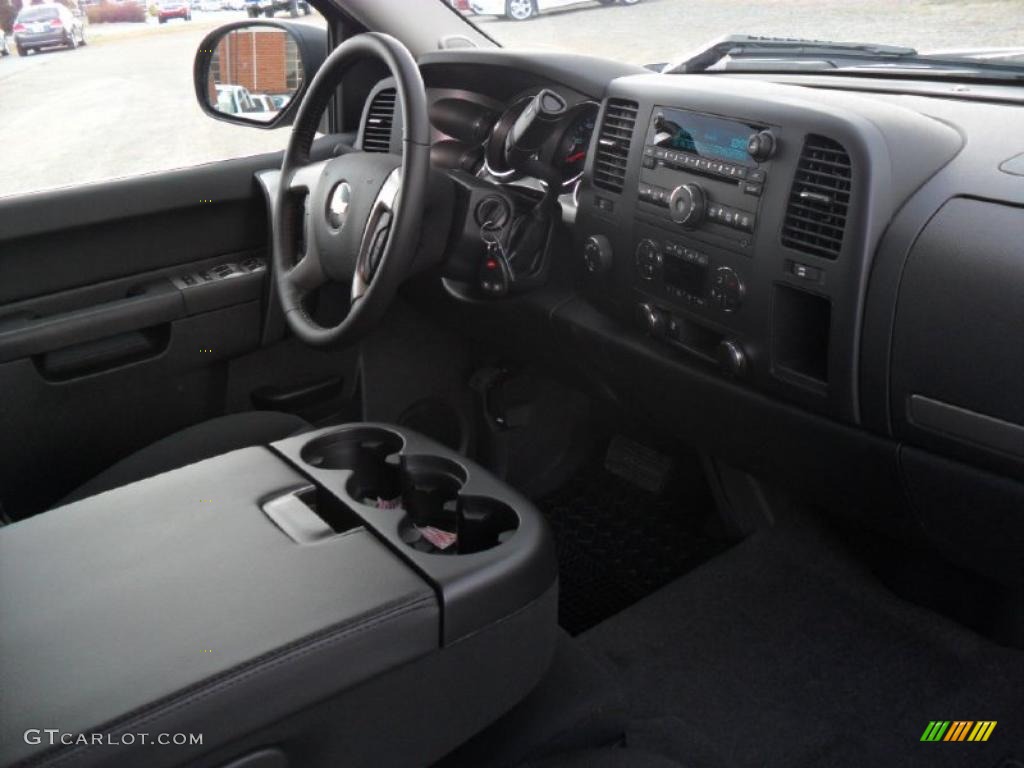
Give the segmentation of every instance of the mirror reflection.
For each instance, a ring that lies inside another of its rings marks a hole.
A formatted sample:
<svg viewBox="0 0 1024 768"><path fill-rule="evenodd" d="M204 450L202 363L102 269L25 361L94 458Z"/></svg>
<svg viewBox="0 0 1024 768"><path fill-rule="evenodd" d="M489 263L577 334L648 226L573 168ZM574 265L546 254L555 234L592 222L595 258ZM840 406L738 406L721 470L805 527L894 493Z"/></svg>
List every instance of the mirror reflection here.
<svg viewBox="0 0 1024 768"><path fill-rule="evenodd" d="M257 26L234 29L220 39L210 61L207 98L211 107L219 112L269 123L284 109L301 86L303 76L301 60L296 42L286 30Z"/></svg>

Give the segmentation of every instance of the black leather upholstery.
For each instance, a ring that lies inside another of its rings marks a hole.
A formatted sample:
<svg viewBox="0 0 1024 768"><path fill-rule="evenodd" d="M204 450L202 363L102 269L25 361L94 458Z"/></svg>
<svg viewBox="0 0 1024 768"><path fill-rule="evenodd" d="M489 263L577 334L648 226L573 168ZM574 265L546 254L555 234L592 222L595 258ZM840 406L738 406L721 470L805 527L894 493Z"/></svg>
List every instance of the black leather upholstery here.
<svg viewBox="0 0 1024 768"><path fill-rule="evenodd" d="M75 490L54 506L61 506L143 479L237 449L265 444L312 429L311 425L298 416L270 411L254 411L233 414L209 420L177 432L130 455L110 467Z"/></svg>
<svg viewBox="0 0 1024 768"><path fill-rule="evenodd" d="M362 527L310 546L296 544L261 511L263 500L309 482L266 448L254 446L101 494L6 527L0 537L0 612L4 624L0 647L0 766L31 758L33 766L188 765L200 755L438 649L440 612L435 592L418 574ZM22 739L26 729L57 728L66 733L203 733L202 746L115 745L31 744Z"/></svg>

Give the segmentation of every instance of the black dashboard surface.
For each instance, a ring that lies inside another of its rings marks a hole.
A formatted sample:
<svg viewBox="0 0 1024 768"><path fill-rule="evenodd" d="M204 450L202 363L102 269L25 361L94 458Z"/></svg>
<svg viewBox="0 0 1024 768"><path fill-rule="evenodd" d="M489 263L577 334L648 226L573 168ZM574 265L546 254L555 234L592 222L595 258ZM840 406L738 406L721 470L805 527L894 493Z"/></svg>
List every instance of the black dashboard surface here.
<svg viewBox="0 0 1024 768"><path fill-rule="evenodd" d="M926 468L915 458L915 480L938 470L940 454L966 463L959 493L968 501L977 487L991 488L986 471L1024 480L1020 386L1013 373L1024 369L1024 317L1013 310L1024 284L1016 253L1024 232L1024 180L1007 162L1024 151L1024 118L1003 86L950 89L928 83L785 76L774 82L748 75L661 75L598 59L560 54L458 50L426 55L421 61L425 82L438 98L468 99L499 113L525 96L550 87L571 102L600 104L579 183L562 200L570 225L565 246L551 255L567 277L532 296L462 308L515 347L570 359L600 389L645 412L645 416L714 451L736 449L735 430L776 430L735 453L738 464L818 487L825 497L863 471L865 493L843 489L859 509L904 497L900 452L920 449ZM701 158L692 141L673 136L680 121L695 126L738 125L773 134L774 152L754 162L734 154L738 132ZM688 185L698 188L701 222L680 224L675 207ZM813 441L768 456L780 429ZM596 237L609 258L598 271L583 267ZM721 302L722 274L741 283L737 301ZM934 511L917 500L905 513L927 523ZM752 170L760 190L744 198L746 177ZM743 365L729 367L729 354L739 351ZM824 237L799 238L801 226ZM499 183L522 184L530 180L496 178ZM921 410L922 398L939 406ZM1013 483L1004 492L1024 495ZM972 387L960 385L974 371Z"/></svg>

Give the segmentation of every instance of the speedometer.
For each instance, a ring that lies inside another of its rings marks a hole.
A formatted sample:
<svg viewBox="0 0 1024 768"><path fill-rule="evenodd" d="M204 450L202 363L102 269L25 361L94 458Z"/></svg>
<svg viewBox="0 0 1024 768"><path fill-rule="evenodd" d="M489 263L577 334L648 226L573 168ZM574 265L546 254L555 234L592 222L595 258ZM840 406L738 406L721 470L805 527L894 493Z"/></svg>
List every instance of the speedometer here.
<svg viewBox="0 0 1024 768"><path fill-rule="evenodd" d="M599 107L596 103L586 102L573 108L564 131L557 147L554 161L561 173L564 188L569 188L581 177L595 126Z"/></svg>

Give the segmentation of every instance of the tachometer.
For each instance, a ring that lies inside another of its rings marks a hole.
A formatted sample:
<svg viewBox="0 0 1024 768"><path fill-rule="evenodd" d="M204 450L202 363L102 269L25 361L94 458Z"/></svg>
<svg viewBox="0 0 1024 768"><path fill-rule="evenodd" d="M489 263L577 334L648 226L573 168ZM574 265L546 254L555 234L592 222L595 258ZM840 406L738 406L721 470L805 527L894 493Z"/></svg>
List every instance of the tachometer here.
<svg viewBox="0 0 1024 768"><path fill-rule="evenodd" d="M595 125L599 107L590 101L573 107L567 122L567 126L557 147L554 162L560 170L564 187L568 188L578 180L582 174Z"/></svg>

